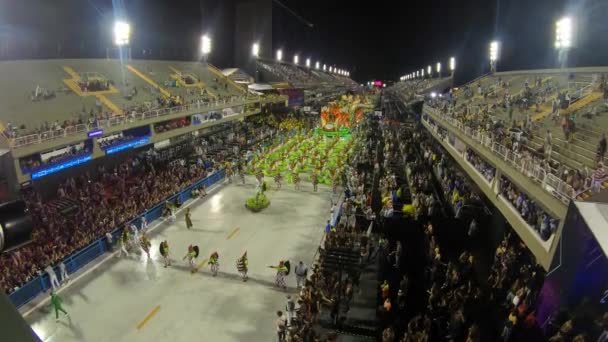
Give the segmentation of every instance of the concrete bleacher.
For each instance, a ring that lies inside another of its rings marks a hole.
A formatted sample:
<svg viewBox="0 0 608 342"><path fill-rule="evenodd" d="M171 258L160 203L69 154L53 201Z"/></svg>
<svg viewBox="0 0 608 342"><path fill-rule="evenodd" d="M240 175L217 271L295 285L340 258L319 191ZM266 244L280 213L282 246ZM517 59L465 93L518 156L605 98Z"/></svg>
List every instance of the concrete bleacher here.
<svg viewBox="0 0 608 342"><path fill-rule="evenodd" d="M474 113L479 109L495 121L502 121L505 127L524 126L530 134L522 148L538 152L544 147L547 130L552 133L551 159L561 167L552 172L563 179L563 171L580 172L587 177L597 166L596 157L597 145L603 133L608 133L608 106L601 88L602 75L608 72L606 67L595 68L557 69L508 72L484 76L465 85L454 91L456 104L455 113L463 112L466 107ZM573 118L575 122L575 134L568 141L561 125L563 118ZM563 99L566 93L571 99L567 105L562 106L554 113L553 103L559 96ZM518 106L524 97L530 105L527 109ZM526 82L528 82L530 96L524 96ZM511 104L511 109L505 106L508 97ZM604 165L608 159L604 158ZM588 198L589 194L583 197Z"/></svg>
<svg viewBox="0 0 608 342"><path fill-rule="evenodd" d="M241 97L245 95L245 91L214 68L199 62L124 60L122 66L120 60L110 59L66 59L64 60L32 60L0 62L0 71L4 76L0 82L3 90L0 94L0 121L4 126L21 127L15 133L22 136L35 132L47 123L51 126L56 120L60 125L67 121L75 125L79 120L86 121L92 112L96 115L106 117L122 114L127 110L138 109L149 109L159 105L156 98L178 96L187 102L202 98L216 99L221 98ZM167 86L171 80L179 78L177 73L187 73L199 79L194 89L184 86L176 87ZM83 91L79 83L88 79L98 79L111 84L109 89L101 91ZM38 97L36 101L31 100L37 86L41 93L55 93L46 99ZM201 88L206 90L205 97L201 96Z"/></svg>
<svg viewBox="0 0 608 342"><path fill-rule="evenodd" d="M320 71L300 65L295 65L290 63L267 60L258 60L258 69L263 74L266 81L273 82L287 82L296 87L303 88L334 87L346 87L353 88L359 85L347 76L343 76Z"/></svg>

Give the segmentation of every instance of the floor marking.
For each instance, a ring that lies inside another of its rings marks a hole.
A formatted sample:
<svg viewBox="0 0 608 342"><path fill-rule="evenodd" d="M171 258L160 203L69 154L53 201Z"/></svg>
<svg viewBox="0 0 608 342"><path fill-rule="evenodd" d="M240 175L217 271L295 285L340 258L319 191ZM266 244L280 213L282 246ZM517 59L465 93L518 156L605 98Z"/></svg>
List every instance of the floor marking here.
<svg viewBox="0 0 608 342"><path fill-rule="evenodd" d="M234 229L230 234L230 235L227 236L226 240L229 240L235 236L240 230L240 228L238 227Z"/></svg>
<svg viewBox="0 0 608 342"><path fill-rule="evenodd" d="M160 305L157 305L144 319L144 320L137 325L137 330L139 330L143 328L147 322L157 314L160 309Z"/></svg>
<svg viewBox="0 0 608 342"><path fill-rule="evenodd" d="M200 269L204 267L204 266L208 261L208 259L205 259L201 261L202 262L198 264L193 271L192 273L191 271L192 275L193 275L199 271Z"/></svg>
<svg viewBox="0 0 608 342"><path fill-rule="evenodd" d="M82 278L95 270L110 259L116 258L116 256L119 252L119 248L109 254L91 267L72 279L67 284L60 287L56 292L58 295ZM45 298L31 308L21 313L21 309L19 310L24 318L28 316L36 310L43 306L47 305L50 301L50 296L46 295ZM163 224L168 223L163 219L158 219L156 223L147 229L146 232L148 234ZM201 198L200 197L186 203L175 212L177 214L185 209L198 202ZM224 182L219 181L207 190L208 194L218 189ZM38 296L42 296L49 293L46 292Z"/></svg>

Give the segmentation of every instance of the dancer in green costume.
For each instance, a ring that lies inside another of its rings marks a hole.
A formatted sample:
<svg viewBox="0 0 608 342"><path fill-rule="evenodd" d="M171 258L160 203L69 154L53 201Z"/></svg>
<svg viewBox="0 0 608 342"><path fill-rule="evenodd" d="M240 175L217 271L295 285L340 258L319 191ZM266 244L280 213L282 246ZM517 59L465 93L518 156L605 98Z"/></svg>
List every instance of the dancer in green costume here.
<svg viewBox="0 0 608 342"><path fill-rule="evenodd" d="M59 310L67 316L68 316L68 313L63 309L62 304L62 299L54 292L52 290L50 294L51 298L51 303L54 309L56 316L56 320L58 323L59 319Z"/></svg>

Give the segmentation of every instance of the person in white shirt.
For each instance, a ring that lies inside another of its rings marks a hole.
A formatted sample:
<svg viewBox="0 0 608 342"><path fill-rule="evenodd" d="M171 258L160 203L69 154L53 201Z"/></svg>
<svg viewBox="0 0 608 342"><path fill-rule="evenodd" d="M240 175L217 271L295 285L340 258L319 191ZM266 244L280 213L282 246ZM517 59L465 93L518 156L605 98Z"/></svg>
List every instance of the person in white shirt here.
<svg viewBox="0 0 608 342"><path fill-rule="evenodd" d="M56 275L52 267L50 265L45 268L45 272L48 274L53 291L56 291L60 284Z"/></svg>
<svg viewBox="0 0 608 342"><path fill-rule="evenodd" d="M66 269L66 266L63 261L59 264L61 280L61 282L69 282L70 278L68 273Z"/></svg>
<svg viewBox="0 0 608 342"><path fill-rule="evenodd" d="M297 287L298 289L302 287L306 281L308 268L307 267L302 261L299 261L297 265L295 267L294 272L296 276Z"/></svg>
<svg viewBox="0 0 608 342"><path fill-rule="evenodd" d="M142 216L141 218L140 229L143 233L146 230L148 225L147 220L145 216Z"/></svg>

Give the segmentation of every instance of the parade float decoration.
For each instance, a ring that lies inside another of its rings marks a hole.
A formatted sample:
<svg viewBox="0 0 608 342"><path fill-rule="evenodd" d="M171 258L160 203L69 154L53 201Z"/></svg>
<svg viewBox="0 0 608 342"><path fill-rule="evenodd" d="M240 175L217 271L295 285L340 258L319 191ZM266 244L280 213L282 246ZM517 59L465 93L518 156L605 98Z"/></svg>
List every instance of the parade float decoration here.
<svg viewBox="0 0 608 342"><path fill-rule="evenodd" d="M266 208L270 205L270 201L268 197L267 197L265 193L268 188L268 184L263 179L263 177L257 177L258 182L256 195L253 197L246 200L245 206L250 210L254 212L259 212Z"/></svg>
<svg viewBox="0 0 608 342"><path fill-rule="evenodd" d="M367 100L363 97L350 95L343 95L341 98L321 108L320 118L322 127L316 130L316 134L322 134L328 136L338 136L343 137L349 135L352 127L363 120L363 115L364 109L367 104Z"/></svg>

